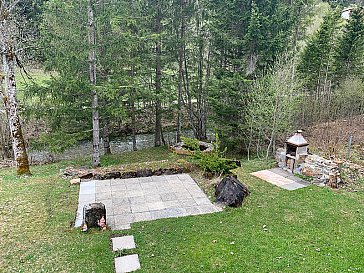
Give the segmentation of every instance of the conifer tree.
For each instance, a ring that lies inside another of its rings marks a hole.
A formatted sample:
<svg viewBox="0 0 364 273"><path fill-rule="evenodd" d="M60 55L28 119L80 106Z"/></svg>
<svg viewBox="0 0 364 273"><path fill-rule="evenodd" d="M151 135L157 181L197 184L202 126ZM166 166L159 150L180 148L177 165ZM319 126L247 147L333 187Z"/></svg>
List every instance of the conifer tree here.
<svg viewBox="0 0 364 273"><path fill-rule="evenodd" d="M364 8L359 7L352 10L350 17L344 28L342 36L339 40L339 44L336 52L335 61L335 74L336 84L338 84L348 76L358 76L364 80Z"/></svg>

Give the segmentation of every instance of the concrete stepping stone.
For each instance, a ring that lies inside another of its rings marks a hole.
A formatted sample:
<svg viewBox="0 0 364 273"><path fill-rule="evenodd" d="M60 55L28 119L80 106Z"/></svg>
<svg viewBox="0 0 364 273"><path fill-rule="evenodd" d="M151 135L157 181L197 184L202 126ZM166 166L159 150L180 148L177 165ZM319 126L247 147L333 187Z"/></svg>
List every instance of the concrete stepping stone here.
<svg viewBox="0 0 364 273"><path fill-rule="evenodd" d="M115 269L116 273L123 273L132 272L137 270L141 268L139 260L138 254L132 254L134 255L129 255L115 258Z"/></svg>
<svg viewBox="0 0 364 273"><path fill-rule="evenodd" d="M275 169L271 170L265 170L252 173L250 174L257 177L274 185L279 187L290 191L306 187L308 184L301 182L303 183L298 183L296 178L295 178L293 174L288 174L284 176L280 175L283 174Z"/></svg>
<svg viewBox="0 0 364 273"><path fill-rule="evenodd" d="M113 251L118 251L126 249L132 249L136 248L136 245L134 240L134 236L125 236L121 237L118 237L112 238L112 243Z"/></svg>

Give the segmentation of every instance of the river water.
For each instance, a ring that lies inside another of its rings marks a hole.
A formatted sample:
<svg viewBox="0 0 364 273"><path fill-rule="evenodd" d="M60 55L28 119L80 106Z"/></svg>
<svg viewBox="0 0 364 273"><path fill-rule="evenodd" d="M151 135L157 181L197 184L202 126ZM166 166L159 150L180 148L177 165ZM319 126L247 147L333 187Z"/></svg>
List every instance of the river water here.
<svg viewBox="0 0 364 273"><path fill-rule="evenodd" d="M78 158L83 157L91 157L92 153L92 141L83 141L77 145L70 148L64 152L60 154L52 154L47 151L29 151L28 154L31 164L47 163L53 161L66 160ZM116 153L120 153L128 151L132 151L132 140L131 136L126 136L128 137L117 138L110 141L111 152L115 154ZM146 148L154 147L154 134L138 134L136 136L137 148L138 150ZM164 136L166 144L170 145L175 143L176 137L176 131L172 132L164 132ZM187 130L182 132L182 136L193 138L193 130ZM208 138L213 140L213 133L208 131ZM100 147L100 151L103 155L103 145L101 140Z"/></svg>

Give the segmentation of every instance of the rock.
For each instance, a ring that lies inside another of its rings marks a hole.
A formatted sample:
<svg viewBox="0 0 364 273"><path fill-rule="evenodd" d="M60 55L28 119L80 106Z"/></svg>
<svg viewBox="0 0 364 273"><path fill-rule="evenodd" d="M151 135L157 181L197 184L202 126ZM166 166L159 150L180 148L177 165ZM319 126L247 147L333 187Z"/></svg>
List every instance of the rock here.
<svg viewBox="0 0 364 273"><path fill-rule="evenodd" d="M153 176L153 173L151 169L144 169L136 171L136 176L139 177L148 177Z"/></svg>
<svg viewBox="0 0 364 273"><path fill-rule="evenodd" d="M137 172L131 171L130 172L126 172L122 173L120 178L125 179L132 178L136 178L137 176Z"/></svg>
<svg viewBox="0 0 364 273"><path fill-rule="evenodd" d="M327 185L328 186L332 188L338 188L338 176L336 174L332 173L330 173L329 176L328 180Z"/></svg>
<svg viewBox="0 0 364 273"><path fill-rule="evenodd" d="M94 174L91 172L87 172L80 174L77 176L81 179L89 179L93 178Z"/></svg>
<svg viewBox="0 0 364 273"><path fill-rule="evenodd" d="M155 171L154 171L153 175L156 176L160 176L164 174L165 170L166 169L159 169Z"/></svg>
<svg viewBox="0 0 364 273"><path fill-rule="evenodd" d="M216 198L216 202L225 204L231 207L240 207L245 197L247 197L250 193L247 187L238 181L235 177L231 176L228 176L221 181L216 188L215 194Z"/></svg>
<svg viewBox="0 0 364 273"><path fill-rule="evenodd" d="M178 154L185 155L190 155L194 153L183 141L181 141L170 147L171 150ZM204 141L199 141L198 144L199 147L198 147L201 152L208 153L214 151L214 146L212 143L202 142Z"/></svg>
<svg viewBox="0 0 364 273"><path fill-rule="evenodd" d="M68 167L65 169L61 169L60 171L60 175L64 177L73 177L77 176L79 172L77 171L79 170L77 170L72 167Z"/></svg>
<svg viewBox="0 0 364 273"><path fill-rule="evenodd" d="M312 166L304 165L301 172L302 174L302 175L310 177L317 177L321 175L321 171L317 169L310 167Z"/></svg>
<svg viewBox="0 0 364 273"><path fill-rule="evenodd" d="M81 180L80 178L75 178L70 180L70 184L73 185L80 184Z"/></svg>
<svg viewBox="0 0 364 273"><path fill-rule="evenodd" d="M104 204L102 203L90 203L92 204L85 205L83 209L84 211L84 221L87 225L88 228L97 227L99 227L98 222L103 216L106 222L106 209Z"/></svg>
<svg viewBox="0 0 364 273"><path fill-rule="evenodd" d="M121 172L115 171L111 172L109 172L103 175L102 180L115 179L121 178Z"/></svg>

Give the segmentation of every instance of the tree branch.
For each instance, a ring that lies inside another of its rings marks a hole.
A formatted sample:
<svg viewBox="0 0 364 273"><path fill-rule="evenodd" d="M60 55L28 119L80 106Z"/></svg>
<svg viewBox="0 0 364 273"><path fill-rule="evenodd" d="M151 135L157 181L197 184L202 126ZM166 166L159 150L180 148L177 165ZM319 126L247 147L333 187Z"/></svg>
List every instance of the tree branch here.
<svg viewBox="0 0 364 273"><path fill-rule="evenodd" d="M14 4L11 4L7 10L9 14L12 12L12 11L21 0L16 0L12 3Z"/></svg>

